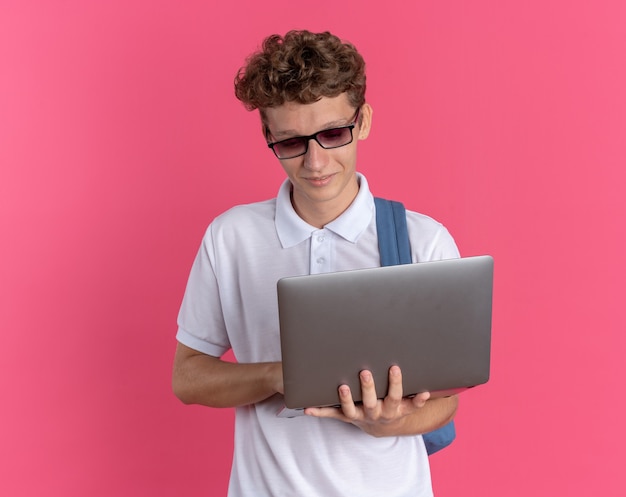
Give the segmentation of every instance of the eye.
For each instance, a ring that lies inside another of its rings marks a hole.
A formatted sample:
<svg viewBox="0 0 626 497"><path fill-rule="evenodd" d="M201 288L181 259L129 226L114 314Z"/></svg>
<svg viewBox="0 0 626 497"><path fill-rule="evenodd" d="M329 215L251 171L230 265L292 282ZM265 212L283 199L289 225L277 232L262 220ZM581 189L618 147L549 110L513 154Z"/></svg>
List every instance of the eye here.
<svg viewBox="0 0 626 497"><path fill-rule="evenodd" d="M277 143L281 148L286 149L290 149L297 148L302 146L302 139L298 138L294 138L292 139L288 139Z"/></svg>
<svg viewBox="0 0 626 497"><path fill-rule="evenodd" d="M319 136L321 139L330 141L342 139L345 135L346 129L344 128L335 128L327 130L320 133Z"/></svg>

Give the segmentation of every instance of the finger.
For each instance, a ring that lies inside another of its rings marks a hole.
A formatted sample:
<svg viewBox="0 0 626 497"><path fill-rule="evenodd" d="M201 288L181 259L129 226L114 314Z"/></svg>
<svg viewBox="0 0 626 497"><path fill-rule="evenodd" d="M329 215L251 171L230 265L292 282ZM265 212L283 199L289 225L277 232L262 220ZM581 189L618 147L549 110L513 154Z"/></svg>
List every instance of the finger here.
<svg viewBox="0 0 626 497"><path fill-rule="evenodd" d="M361 385L362 402L363 408L366 413L376 410L378 406L378 400L376 392L376 389L371 371L365 370L361 371L359 376Z"/></svg>
<svg viewBox="0 0 626 497"><path fill-rule="evenodd" d="M416 395L411 399L414 406L419 408L423 407L430 398L431 395L430 392L423 392Z"/></svg>
<svg viewBox="0 0 626 497"><path fill-rule="evenodd" d="M340 407L316 407L306 408L304 411L305 414L310 416L324 418L331 418L349 422L356 420L359 416L358 410L353 400L349 386L345 385L341 385L338 390L340 401Z"/></svg>
<svg viewBox="0 0 626 497"><path fill-rule="evenodd" d="M358 416L358 410L354 402L349 385L341 385L338 390L339 398L340 399L341 411L346 418L350 420L355 420Z"/></svg>
<svg viewBox="0 0 626 497"><path fill-rule="evenodd" d="M395 365L390 368L388 378L388 389L387 394L383 400L380 415L384 418L392 419L397 415L398 410L402 403L402 377L400 368Z"/></svg>
<svg viewBox="0 0 626 497"><path fill-rule="evenodd" d="M339 419L344 421L346 420L341 409L336 407L313 407L311 408L306 408L304 411L305 415L322 418L328 418Z"/></svg>
<svg viewBox="0 0 626 497"><path fill-rule="evenodd" d="M387 394L387 398L392 399L395 401L400 402L402 398L403 394L402 381L402 375L401 370L396 364L390 368L389 373L389 386Z"/></svg>

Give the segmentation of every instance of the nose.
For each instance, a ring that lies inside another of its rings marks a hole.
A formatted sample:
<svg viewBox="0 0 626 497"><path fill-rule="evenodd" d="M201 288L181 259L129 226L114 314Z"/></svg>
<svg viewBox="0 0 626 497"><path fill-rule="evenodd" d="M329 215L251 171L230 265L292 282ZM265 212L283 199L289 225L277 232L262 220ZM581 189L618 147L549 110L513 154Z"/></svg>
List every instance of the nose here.
<svg viewBox="0 0 626 497"><path fill-rule="evenodd" d="M310 139L307 152L304 156L304 168L315 171L323 169L327 165L328 161L328 151L319 145L314 139Z"/></svg>

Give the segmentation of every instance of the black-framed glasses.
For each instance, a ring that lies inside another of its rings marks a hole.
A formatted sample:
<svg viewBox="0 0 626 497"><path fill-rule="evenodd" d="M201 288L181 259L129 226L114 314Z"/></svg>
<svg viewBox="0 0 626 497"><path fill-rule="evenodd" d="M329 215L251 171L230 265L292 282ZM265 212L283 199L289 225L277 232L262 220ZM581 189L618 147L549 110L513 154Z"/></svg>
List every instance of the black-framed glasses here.
<svg viewBox="0 0 626 497"><path fill-rule="evenodd" d="M349 144L353 141L353 130L356 125L360 111L360 106L349 124L323 130L308 136L298 136L275 142L268 143L268 147L272 149L277 158L282 160L289 159L301 156L307 153L310 140L315 140L323 149L330 149L342 147Z"/></svg>

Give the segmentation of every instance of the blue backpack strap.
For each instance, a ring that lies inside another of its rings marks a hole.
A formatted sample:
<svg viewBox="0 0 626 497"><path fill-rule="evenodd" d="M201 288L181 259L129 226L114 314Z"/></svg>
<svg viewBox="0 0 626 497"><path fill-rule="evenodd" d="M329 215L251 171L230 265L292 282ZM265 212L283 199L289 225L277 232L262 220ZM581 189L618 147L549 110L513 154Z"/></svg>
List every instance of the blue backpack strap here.
<svg viewBox="0 0 626 497"><path fill-rule="evenodd" d="M375 197L376 219L381 266L408 264L412 262L405 209L402 203ZM456 436L454 421L452 421L442 427L431 432L422 435L428 455L432 454L446 447L452 443Z"/></svg>
<svg viewBox="0 0 626 497"><path fill-rule="evenodd" d="M386 266L402 264L408 264L412 262L406 219L405 209L402 203L378 198L374 198L376 209L376 218L379 248L381 261L381 266Z"/></svg>
<svg viewBox="0 0 626 497"><path fill-rule="evenodd" d="M456 437L455 425L453 420L441 427L428 433L422 435L427 452L429 456L438 451L446 447L452 443Z"/></svg>

